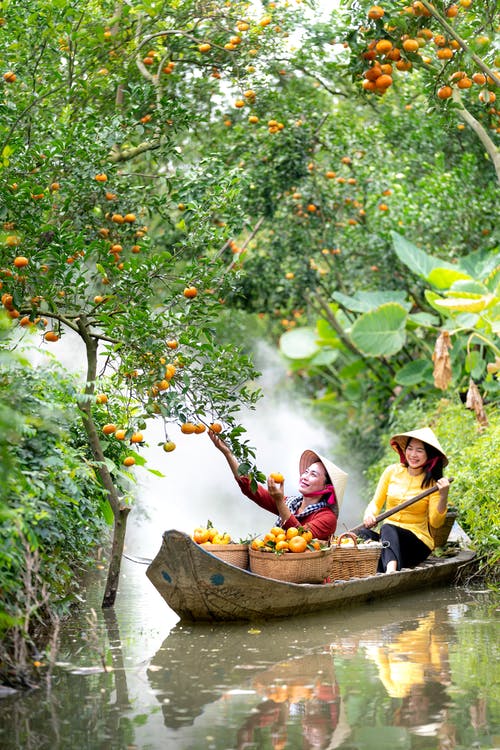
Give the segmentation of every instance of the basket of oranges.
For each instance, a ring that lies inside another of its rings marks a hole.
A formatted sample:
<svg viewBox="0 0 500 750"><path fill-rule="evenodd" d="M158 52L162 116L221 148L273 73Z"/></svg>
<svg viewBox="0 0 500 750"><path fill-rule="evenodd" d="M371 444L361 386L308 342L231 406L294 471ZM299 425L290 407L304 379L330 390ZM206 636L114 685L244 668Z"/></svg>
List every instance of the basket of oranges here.
<svg viewBox="0 0 500 750"><path fill-rule="evenodd" d="M354 533L345 532L330 539L331 546L329 577L331 581L338 580L347 580L353 578L367 577L376 574L382 547L382 543L358 539Z"/></svg>
<svg viewBox="0 0 500 750"><path fill-rule="evenodd" d="M220 533L209 520L205 526L200 526L196 527L191 538L208 552L218 557L228 563L244 569L248 568L249 559L248 550L248 544L242 543L234 543L227 532Z"/></svg>
<svg viewBox="0 0 500 750"><path fill-rule="evenodd" d="M329 574L330 564L329 554L330 549L326 543L312 538L312 533L302 528L292 527L286 530L279 527L273 527L264 537L254 539L251 543L249 549L249 557L250 571L267 578L295 583L322 583Z"/></svg>

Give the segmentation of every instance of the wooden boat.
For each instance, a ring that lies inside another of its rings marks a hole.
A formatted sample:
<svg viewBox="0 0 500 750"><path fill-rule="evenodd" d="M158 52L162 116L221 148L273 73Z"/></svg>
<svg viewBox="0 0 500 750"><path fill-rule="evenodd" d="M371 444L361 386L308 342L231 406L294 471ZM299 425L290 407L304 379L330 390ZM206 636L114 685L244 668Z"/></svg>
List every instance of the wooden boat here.
<svg viewBox="0 0 500 750"><path fill-rule="evenodd" d="M147 575L168 605L183 621L198 622L248 620L262 620L317 612L387 597L421 588L448 584L454 582L459 572L473 561L475 553L468 549L461 549L447 557L431 557L420 566L388 574L380 574L323 584L296 584L265 578L226 562L196 543L185 533L175 530L164 532L161 548L147 569Z"/></svg>

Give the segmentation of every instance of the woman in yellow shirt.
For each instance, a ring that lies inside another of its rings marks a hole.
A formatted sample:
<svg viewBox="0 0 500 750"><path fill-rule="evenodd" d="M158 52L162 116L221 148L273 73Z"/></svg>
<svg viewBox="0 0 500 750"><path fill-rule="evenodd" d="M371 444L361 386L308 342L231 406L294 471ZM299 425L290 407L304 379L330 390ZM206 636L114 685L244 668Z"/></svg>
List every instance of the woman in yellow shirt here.
<svg viewBox="0 0 500 750"><path fill-rule="evenodd" d="M449 481L443 474L443 468L447 465L448 460L431 428L424 428L393 436L389 442L400 457L400 464L393 464L387 467L382 474L372 500L366 508L363 521L365 528L359 532L359 536L379 540L385 543L379 563L379 572L394 572L403 568L411 568L423 562L434 549L434 542L429 530L429 525L438 528L443 524L446 516ZM435 483L439 490L388 517L381 526L379 534L371 530L376 523L376 517L384 507L388 510L418 494Z"/></svg>

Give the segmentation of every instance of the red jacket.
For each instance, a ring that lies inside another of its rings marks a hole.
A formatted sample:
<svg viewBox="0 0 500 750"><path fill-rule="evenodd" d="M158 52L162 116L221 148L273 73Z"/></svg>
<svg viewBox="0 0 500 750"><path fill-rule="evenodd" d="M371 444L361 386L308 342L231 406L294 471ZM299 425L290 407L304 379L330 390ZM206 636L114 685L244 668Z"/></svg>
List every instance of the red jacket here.
<svg viewBox="0 0 500 750"><path fill-rule="evenodd" d="M335 532L337 524L337 516L329 506L316 510L303 517L303 513L298 516L291 515L287 521L281 525L285 530L291 527L302 527L312 532L314 538L324 540L328 540ZM248 477L243 476L237 480L242 493L262 508L278 515L278 511L275 502L266 488L262 485L258 484L255 492L253 492L250 486L250 481Z"/></svg>

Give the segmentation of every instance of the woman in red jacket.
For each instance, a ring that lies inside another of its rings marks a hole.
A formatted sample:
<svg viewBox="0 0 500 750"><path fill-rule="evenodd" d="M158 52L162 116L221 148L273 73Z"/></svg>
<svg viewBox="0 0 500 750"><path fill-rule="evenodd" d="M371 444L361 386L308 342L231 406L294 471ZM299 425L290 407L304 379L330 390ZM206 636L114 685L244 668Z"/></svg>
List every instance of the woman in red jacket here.
<svg viewBox="0 0 500 750"><path fill-rule="evenodd" d="M343 497L348 475L329 460L310 450L306 450L302 453L299 463L300 478L299 483L300 495L289 497L284 496L284 483L276 482L271 475L267 481L267 488L260 484L252 491L249 477L238 474L238 461L221 438L209 430L209 436L215 446L224 455L233 474L243 494L261 507L279 515L276 524L285 530L291 527L302 527L311 531L314 538L326 540L335 532L339 510Z"/></svg>

